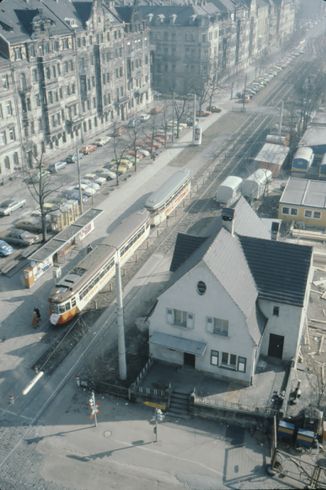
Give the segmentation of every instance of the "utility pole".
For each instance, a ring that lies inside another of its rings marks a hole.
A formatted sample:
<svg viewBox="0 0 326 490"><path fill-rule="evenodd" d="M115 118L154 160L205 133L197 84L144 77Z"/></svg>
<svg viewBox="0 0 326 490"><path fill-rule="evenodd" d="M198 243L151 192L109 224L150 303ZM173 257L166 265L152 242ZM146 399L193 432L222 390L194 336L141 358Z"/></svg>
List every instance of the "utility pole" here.
<svg viewBox="0 0 326 490"><path fill-rule="evenodd" d="M196 97L196 93L194 93L193 110L193 142L195 139L195 134L196 118L196 104L197 106Z"/></svg>
<svg viewBox="0 0 326 490"><path fill-rule="evenodd" d="M246 108L245 109L246 97L246 93L247 79L247 75L245 75L244 83L243 98L242 97L243 105L243 112L245 112Z"/></svg>
<svg viewBox="0 0 326 490"><path fill-rule="evenodd" d="M79 195L80 207L80 214L84 213L83 212L83 201L82 197L83 197L82 193L81 184L80 165L79 156L79 151L78 146L76 143L76 148L77 164L78 182Z"/></svg>
<svg viewBox="0 0 326 490"><path fill-rule="evenodd" d="M174 134L175 116L175 94L173 90L172 95L172 143L174 143Z"/></svg>
<svg viewBox="0 0 326 490"><path fill-rule="evenodd" d="M284 102L282 99L281 104L280 113L279 130L279 136L283 135L282 134L283 117L284 111Z"/></svg>
<svg viewBox="0 0 326 490"><path fill-rule="evenodd" d="M117 307L117 313L118 335L118 346L119 368L119 376L121 380L126 380L127 378L126 348L125 345L124 319L123 314L123 300L122 285L120 263L120 254L118 249L116 249L115 262L115 266L116 272L115 276L116 280Z"/></svg>

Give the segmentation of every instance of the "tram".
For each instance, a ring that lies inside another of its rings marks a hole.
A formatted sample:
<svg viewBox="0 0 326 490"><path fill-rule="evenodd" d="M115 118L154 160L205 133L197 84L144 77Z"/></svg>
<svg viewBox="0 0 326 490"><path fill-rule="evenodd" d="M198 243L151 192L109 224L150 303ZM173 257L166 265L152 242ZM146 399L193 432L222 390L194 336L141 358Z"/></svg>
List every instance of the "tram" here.
<svg viewBox="0 0 326 490"><path fill-rule="evenodd" d="M326 153L324 154L319 167L319 177L322 179L326 179Z"/></svg>
<svg viewBox="0 0 326 490"><path fill-rule="evenodd" d="M120 256L120 265L124 264L147 238L150 231L150 215L148 211L144 210L134 213L120 222L110 235L101 242L66 275L60 279L49 295L50 313L50 321L52 325L63 325L70 321L84 309L87 305L105 286L115 275L115 265L117 254Z"/></svg>
<svg viewBox="0 0 326 490"><path fill-rule="evenodd" d="M145 203L145 207L150 213L151 225L154 226L158 225L165 220L190 192L191 186L191 173L189 169L182 169L173 174L158 190L152 193Z"/></svg>

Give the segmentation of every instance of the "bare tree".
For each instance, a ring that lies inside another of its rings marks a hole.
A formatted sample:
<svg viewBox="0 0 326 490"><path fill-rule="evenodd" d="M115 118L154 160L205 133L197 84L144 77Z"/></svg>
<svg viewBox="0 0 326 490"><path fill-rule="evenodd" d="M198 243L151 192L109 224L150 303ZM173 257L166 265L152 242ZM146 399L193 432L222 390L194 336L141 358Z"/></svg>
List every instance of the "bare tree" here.
<svg viewBox="0 0 326 490"><path fill-rule="evenodd" d="M41 221L42 241L45 242L47 238L47 215L55 210L53 208L49 209L46 205L48 198L60 189L61 189L61 185L56 185L53 181L53 177L46 169L44 162L44 153L42 153L39 159L34 157L36 164L33 169L33 172L27 171L25 180L30 193L35 202L37 203L39 208Z"/></svg>
<svg viewBox="0 0 326 490"><path fill-rule="evenodd" d="M133 164L135 173L137 170L137 159L138 153L139 155L138 149L140 145L140 136L142 133L142 126L139 124L135 123L133 127L129 128L128 133L130 137L130 149L132 152Z"/></svg>
<svg viewBox="0 0 326 490"><path fill-rule="evenodd" d="M116 176L116 185L119 186L119 179L120 165L129 148L129 146L126 142L122 137L120 132L118 129L116 122L115 122L113 126L113 130L112 134L113 142L114 164Z"/></svg>
<svg viewBox="0 0 326 490"><path fill-rule="evenodd" d="M180 134L180 124L182 120L187 112L189 103L189 99L188 96L184 96L180 98L179 99L179 100L174 99L174 109L176 125L176 138L179 138Z"/></svg>

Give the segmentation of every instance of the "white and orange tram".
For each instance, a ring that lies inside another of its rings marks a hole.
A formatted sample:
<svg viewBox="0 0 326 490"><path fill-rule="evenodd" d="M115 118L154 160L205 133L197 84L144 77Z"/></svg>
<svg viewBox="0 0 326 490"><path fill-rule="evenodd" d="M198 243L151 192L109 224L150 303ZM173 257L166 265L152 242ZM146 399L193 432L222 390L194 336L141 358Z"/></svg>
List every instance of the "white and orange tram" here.
<svg viewBox="0 0 326 490"><path fill-rule="evenodd" d="M189 169L183 169L178 171L174 174L156 191L151 194L145 203L145 208L150 212L151 218L151 224L154 226L158 225L165 220L190 192L191 186L191 173Z"/></svg>
<svg viewBox="0 0 326 490"><path fill-rule="evenodd" d="M101 242L66 275L60 279L49 295L50 313L50 321L52 325L63 325L70 321L83 310L86 306L105 286L115 275L115 264L118 253L120 257L120 265L123 265L134 253L137 249L148 237L150 230L150 216L148 211L144 210L134 213L121 221L108 237Z"/></svg>

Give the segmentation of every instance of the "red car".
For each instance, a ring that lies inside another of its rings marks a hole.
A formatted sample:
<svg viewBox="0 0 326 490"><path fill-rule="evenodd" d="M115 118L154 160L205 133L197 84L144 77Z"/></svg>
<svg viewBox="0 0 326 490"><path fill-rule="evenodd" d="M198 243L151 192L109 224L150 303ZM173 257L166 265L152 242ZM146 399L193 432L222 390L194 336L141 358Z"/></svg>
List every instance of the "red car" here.
<svg viewBox="0 0 326 490"><path fill-rule="evenodd" d="M196 116L199 117L208 117L211 113L212 112L206 111L200 110L202 111L197 111Z"/></svg>
<svg viewBox="0 0 326 490"><path fill-rule="evenodd" d="M96 145L92 144L87 144L89 145L85 145L81 148L81 152L85 155L86 155L95 151L96 151L97 147Z"/></svg>

